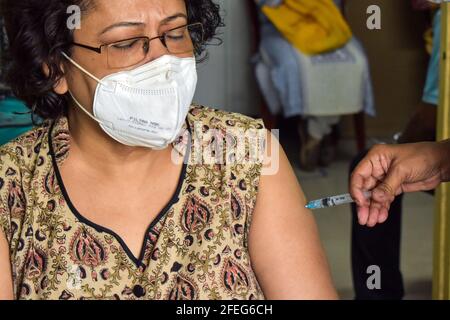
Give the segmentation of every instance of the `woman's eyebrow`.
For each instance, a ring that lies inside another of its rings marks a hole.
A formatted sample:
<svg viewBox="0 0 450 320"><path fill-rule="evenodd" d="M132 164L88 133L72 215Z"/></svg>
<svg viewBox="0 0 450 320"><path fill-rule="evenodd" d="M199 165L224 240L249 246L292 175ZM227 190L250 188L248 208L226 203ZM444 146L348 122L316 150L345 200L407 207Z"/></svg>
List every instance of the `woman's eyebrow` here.
<svg viewBox="0 0 450 320"><path fill-rule="evenodd" d="M141 22L120 22L111 25L102 30L99 34L99 36L102 35L111 30L118 27L131 27L144 26L145 24ZM183 18L187 20L187 15L183 13L177 13L177 14L170 16L166 18L161 21L161 25L164 25L169 23L179 18Z"/></svg>
<svg viewBox="0 0 450 320"><path fill-rule="evenodd" d="M160 24L163 25L167 24L179 18L183 18L187 20L188 19L186 14L182 13L177 13L162 20Z"/></svg>
<svg viewBox="0 0 450 320"><path fill-rule="evenodd" d="M120 22L111 25L102 30L99 34L100 35L102 35L111 30L118 27L131 27L144 26L145 24L141 22Z"/></svg>

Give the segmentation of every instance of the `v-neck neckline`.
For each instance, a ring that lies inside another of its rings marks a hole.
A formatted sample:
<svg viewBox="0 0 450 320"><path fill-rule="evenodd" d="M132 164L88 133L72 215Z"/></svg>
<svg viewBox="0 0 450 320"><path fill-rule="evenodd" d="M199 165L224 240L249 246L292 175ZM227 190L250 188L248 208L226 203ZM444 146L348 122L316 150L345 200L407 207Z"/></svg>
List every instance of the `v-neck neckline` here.
<svg viewBox="0 0 450 320"><path fill-rule="evenodd" d="M149 240L151 231L179 200L183 188L187 170L191 155L192 131L187 117L185 123L190 134L187 144L183 162L183 166L180 174L176 190L169 201L150 224L146 230L138 258L132 252L122 237L112 230L96 223L84 217L76 208L72 202L66 189L60 172L53 145L54 131L56 125L63 120L59 118L53 122L50 128L48 136L49 149L53 167L60 190L70 210L79 222L88 226L101 233L106 233L114 237L129 258L137 268L142 267L147 267L146 263L143 261L147 248L147 244Z"/></svg>

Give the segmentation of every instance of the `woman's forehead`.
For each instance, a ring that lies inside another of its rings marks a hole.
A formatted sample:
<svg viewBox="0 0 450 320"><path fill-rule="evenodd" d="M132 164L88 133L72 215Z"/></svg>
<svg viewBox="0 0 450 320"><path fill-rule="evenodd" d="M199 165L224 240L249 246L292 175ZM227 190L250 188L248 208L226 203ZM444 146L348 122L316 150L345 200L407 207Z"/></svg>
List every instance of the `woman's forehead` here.
<svg viewBox="0 0 450 320"><path fill-rule="evenodd" d="M90 0L94 2L94 9L88 15L93 18L101 16L101 19L106 22L112 22L126 20L132 20L141 21L150 20L154 22L160 21L168 17L178 13L186 13L186 9L185 0Z"/></svg>

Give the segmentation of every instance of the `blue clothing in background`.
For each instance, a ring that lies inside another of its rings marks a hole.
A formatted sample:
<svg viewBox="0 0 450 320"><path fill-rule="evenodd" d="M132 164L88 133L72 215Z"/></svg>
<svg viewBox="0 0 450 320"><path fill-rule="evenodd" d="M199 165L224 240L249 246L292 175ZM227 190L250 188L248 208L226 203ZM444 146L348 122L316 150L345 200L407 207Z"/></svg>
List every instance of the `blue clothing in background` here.
<svg viewBox="0 0 450 320"><path fill-rule="evenodd" d="M0 100L0 146L10 141L31 129L33 125L32 123L31 114L26 112L30 111L24 103L14 98L8 98ZM18 113L26 113L24 114L16 114Z"/></svg>
<svg viewBox="0 0 450 320"><path fill-rule="evenodd" d="M0 16L0 146L12 140L22 134L26 132L32 128L32 122L30 111L24 103L14 98L11 91L7 85L5 79L7 64L6 54L8 46L8 41L4 27L4 20Z"/></svg>
<svg viewBox="0 0 450 320"><path fill-rule="evenodd" d="M424 92L422 100L427 103L437 105L439 104L439 78L440 56L440 49L441 27L441 10L438 10L435 15L433 23L433 46L431 58L429 63L428 70Z"/></svg>

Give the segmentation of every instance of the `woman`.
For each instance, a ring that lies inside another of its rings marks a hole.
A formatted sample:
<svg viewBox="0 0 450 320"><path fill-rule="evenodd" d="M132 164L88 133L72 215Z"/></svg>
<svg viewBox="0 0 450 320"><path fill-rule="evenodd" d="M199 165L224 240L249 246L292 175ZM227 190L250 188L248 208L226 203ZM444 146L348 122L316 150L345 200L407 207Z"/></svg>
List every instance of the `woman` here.
<svg viewBox="0 0 450 320"><path fill-rule="evenodd" d="M46 122L1 149L0 176L0 223L3 231L0 247L0 293L2 298L33 299L325 299L336 297L313 218L304 208L305 198L283 152L280 157L279 169L275 175L262 176L262 164L209 164L194 160L194 144L179 133L199 129L204 134L214 129L233 134L233 129L248 130L262 128L261 122L243 116L191 105L196 79L194 53L198 59L204 50L204 43L213 38L220 23L219 9L211 0L108 0L70 1L10 0L4 7L12 58L10 84L17 96L26 102ZM70 5L81 7L81 25L73 31L68 27L75 17L67 14ZM185 161L173 161L173 154L179 152Z"/></svg>

